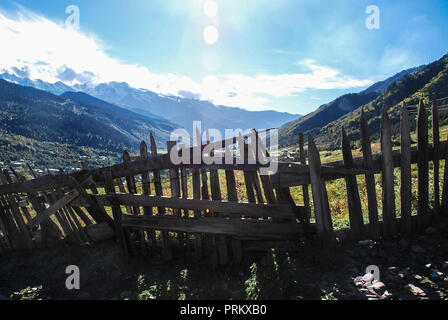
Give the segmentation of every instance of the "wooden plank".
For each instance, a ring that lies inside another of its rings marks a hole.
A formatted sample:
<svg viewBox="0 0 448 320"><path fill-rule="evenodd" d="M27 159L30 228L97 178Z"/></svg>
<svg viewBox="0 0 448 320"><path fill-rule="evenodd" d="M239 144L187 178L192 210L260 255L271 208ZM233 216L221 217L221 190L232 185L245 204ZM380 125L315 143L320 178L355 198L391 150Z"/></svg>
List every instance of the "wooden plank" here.
<svg viewBox="0 0 448 320"><path fill-rule="evenodd" d="M143 194L146 195L151 195L150 179L148 170L147 172L142 173L142 186ZM143 160L144 159L148 158L148 148L146 143L143 139L140 145L140 156ZM148 229L147 233L150 239L151 239L152 247L155 248L157 247L157 243L155 231L152 229ZM147 215L152 215L153 213L153 207L151 206L144 206L144 214Z"/></svg>
<svg viewBox="0 0 448 320"><path fill-rule="evenodd" d="M207 249L207 253L209 260L210 264L214 269L218 264L218 254L216 251L216 243L215 238L210 235L202 234L203 241L206 245ZM206 168L201 168L201 182L202 180L201 195L203 200L207 200L211 198L210 197L208 187L208 177ZM196 127L196 133L198 144L201 143L201 153L203 149L202 141L202 137L198 127ZM210 212L208 208L204 211L204 217L210 217ZM207 136L207 142L209 140Z"/></svg>
<svg viewBox="0 0 448 320"><path fill-rule="evenodd" d="M123 228L122 221L122 212L121 208L119 204L112 205L112 207L114 226L115 233L124 259L127 263L129 257L128 245ZM108 193L115 193L115 187L113 181L111 172L105 170L104 174L105 188Z"/></svg>
<svg viewBox="0 0 448 320"><path fill-rule="evenodd" d="M7 201L5 194L0 197L0 207L1 217L6 230L8 239L10 243L12 249L18 248L23 245L23 241L21 236L20 231L14 220L14 218Z"/></svg>
<svg viewBox="0 0 448 320"><path fill-rule="evenodd" d="M27 228L16 202L12 194L7 194L7 197L8 203L14 218L19 228L20 232L20 234L27 249L31 249L30 250L34 248L34 244L28 229Z"/></svg>
<svg viewBox="0 0 448 320"><path fill-rule="evenodd" d="M289 223L274 222L266 220L242 219L231 219L223 217L197 218L180 219L174 216L136 216L125 214L123 216L123 226L127 227L144 229L147 228L152 228L164 230L172 230L177 232L198 233L205 233L219 235L229 235L249 237L264 239L297 239L299 233L301 232L302 228L298 223Z"/></svg>
<svg viewBox="0 0 448 320"><path fill-rule="evenodd" d="M173 198L180 198L181 195L179 177L179 167L169 169L170 180L171 196ZM181 258L184 259L185 257L185 252L184 233L178 233L177 237L181 254ZM177 151L176 141L167 141L167 148L168 154L172 154L171 153L175 147ZM175 216L182 217L181 209L175 208L173 212Z"/></svg>
<svg viewBox="0 0 448 320"><path fill-rule="evenodd" d="M426 216L429 209L429 160L428 156L429 152L428 147L428 121L426 109L422 99L421 99L419 104L417 120L417 137L418 159L417 163L418 169L418 214L421 218L419 220L419 228L423 228L427 225Z"/></svg>
<svg viewBox="0 0 448 320"><path fill-rule="evenodd" d="M229 261L228 250L225 237L218 235L220 236L212 237L212 243L216 243L216 245L218 256L218 260L220 265L227 265ZM210 180L211 196L213 200L221 201L222 199L218 171L214 169L210 169ZM213 211L212 211L211 216L219 216L221 215ZM213 149L210 153L210 156L214 157L214 152ZM207 141L209 144L209 139L207 136ZM207 133L208 135L208 130Z"/></svg>
<svg viewBox="0 0 448 320"><path fill-rule="evenodd" d="M201 187L200 172L198 168L193 168L192 171L193 196L193 199L198 199L198 201L201 197ZM195 256L197 263L202 257L203 252L202 249L203 245L202 240L202 238L200 234L195 234L194 247ZM201 211L195 208L194 213L194 217L198 219L201 215Z"/></svg>
<svg viewBox="0 0 448 320"><path fill-rule="evenodd" d="M74 189L59 199L49 207L42 212L38 214L35 218L28 222L28 227L32 228L37 226L47 219L53 214L55 213L63 207L68 204L74 199L79 196L79 192L78 191Z"/></svg>
<svg viewBox="0 0 448 320"><path fill-rule="evenodd" d="M74 244L79 244L79 240L76 237L67 219L64 214L58 211L53 214L58 222L64 233L66 238L67 238ZM50 206L56 202L57 202L58 198L57 194L55 190L53 190L50 195Z"/></svg>
<svg viewBox="0 0 448 320"><path fill-rule="evenodd" d="M117 179L115 179L120 192L125 193L126 193L126 191L122 180L119 176ZM126 205L126 212L130 214L132 214L132 207L128 205L127 207Z"/></svg>
<svg viewBox="0 0 448 320"><path fill-rule="evenodd" d="M441 203L441 212L447 214L448 212L448 152L445 157L444 175L443 182L442 202Z"/></svg>
<svg viewBox="0 0 448 320"><path fill-rule="evenodd" d="M80 207L74 206L72 208L78 216L79 216L86 226L91 225L92 223L91 219L88 217Z"/></svg>
<svg viewBox="0 0 448 320"><path fill-rule="evenodd" d="M162 230L161 236L162 242L162 253L165 261L169 261L173 259L172 249L171 245L169 241L169 232ZM155 192L157 196L163 196L163 191L161 181L160 170L153 170ZM150 133L151 151L152 158L157 156L157 148L156 143L154 137L152 133ZM166 214L165 207L158 205L157 210L158 215Z"/></svg>
<svg viewBox="0 0 448 320"><path fill-rule="evenodd" d="M275 216L284 219L292 220L297 218L296 211L297 210L286 204L264 204L244 202L239 202L215 200L205 200L186 198L174 198L163 196L150 196L135 194L110 193L92 196L100 206L110 206L118 202L122 205L132 204L142 206L153 206L157 204L164 207L168 207L180 209L192 210L211 211L227 215L255 217L270 217ZM296 207L304 214L304 210L301 205Z"/></svg>
<svg viewBox="0 0 448 320"><path fill-rule="evenodd" d="M394 170L392 156L392 151L391 128L389 119L386 107L384 107L382 111L381 120L381 130L380 135L382 159L382 197L384 230L383 231L384 236L390 236L394 235L396 231L395 224L395 205L394 182Z"/></svg>
<svg viewBox="0 0 448 320"><path fill-rule="evenodd" d="M320 155L310 133L308 136L308 153L310 169L310 176L313 198L318 238L324 242L330 241L330 242L334 241L333 228L329 207L327 193L325 183L322 178Z"/></svg>
<svg viewBox="0 0 448 320"><path fill-rule="evenodd" d="M440 138L439 125L439 115L437 103L437 99L433 95L432 110L432 122L433 144L433 165L434 169L433 174L434 198L434 208L437 213L440 209L440 203L439 170L439 142Z"/></svg>
<svg viewBox="0 0 448 320"><path fill-rule="evenodd" d="M365 176L367 196L368 200L369 220L369 232L372 239L378 239L380 234L378 212L377 196L376 191L374 174L366 174ZM363 167L367 170L371 170L373 166L371 145L370 132L366 118L363 109L361 110L360 127L361 142L363 157Z"/></svg>
<svg viewBox="0 0 448 320"><path fill-rule="evenodd" d="M358 188L358 184L355 176L351 175L347 175L345 179L346 183L347 194L349 214L349 219L351 234L353 240L360 240L363 236L363 219L361 203ZM344 163L350 169L353 165L353 160L350 143L346 134L344 127L342 127L341 145Z"/></svg>
<svg viewBox="0 0 448 320"><path fill-rule="evenodd" d="M235 176L234 171L228 170L225 171L226 180L227 196L227 200L233 202L238 202L238 198L237 193ZM233 262L237 264L241 263L242 259L242 245L241 241L236 239L232 237L231 242L231 243Z"/></svg>
<svg viewBox="0 0 448 320"><path fill-rule="evenodd" d="M137 233L140 252L141 255L145 256L146 254L146 243L145 238L144 231L140 230ZM137 194L135 178L134 176L126 176L126 181L128 190L130 194ZM126 164L130 163L130 156L128 151L124 149L123 154L123 162ZM133 205L132 207L134 216L135 215L140 215L140 210L139 206Z"/></svg>
<svg viewBox="0 0 448 320"><path fill-rule="evenodd" d="M410 120L407 106L403 104L401 110L401 122L400 126L401 140L401 177L400 190L401 212L401 231L408 234L412 233L411 213L412 215L411 206L412 192L411 161L411 148L410 125Z"/></svg>
<svg viewBox="0 0 448 320"><path fill-rule="evenodd" d="M307 223L309 223L311 216L310 200L309 195L309 185L303 185L302 188L302 192L305 210L306 212L306 219ZM304 149L304 136L302 132L299 132L298 136L299 140L299 155L300 163L304 165L306 165L306 157Z"/></svg>
<svg viewBox="0 0 448 320"><path fill-rule="evenodd" d="M93 218L97 217L98 221L105 222L110 226L113 231L115 227L114 222L107 213L103 207L98 205L93 198L96 195L89 195L74 177L68 176L67 184L78 191L79 195L89 204L89 212Z"/></svg>

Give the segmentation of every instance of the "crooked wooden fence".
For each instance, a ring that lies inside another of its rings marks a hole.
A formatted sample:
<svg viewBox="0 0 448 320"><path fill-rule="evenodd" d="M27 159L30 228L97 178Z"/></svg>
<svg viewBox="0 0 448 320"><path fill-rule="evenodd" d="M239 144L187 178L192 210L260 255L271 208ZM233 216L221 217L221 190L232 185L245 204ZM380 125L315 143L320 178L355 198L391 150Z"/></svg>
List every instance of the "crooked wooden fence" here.
<svg viewBox="0 0 448 320"><path fill-rule="evenodd" d="M437 106L433 105L433 144L428 143L428 119L425 106L420 103L417 124L417 147L411 147L409 116L406 107L402 108L401 129L401 150L392 150L391 126L385 109L381 121L381 154L372 154L369 130L366 117L361 114L360 131L363 157L353 158L350 143L343 129L341 133L343 161L322 164L318 150L311 136L308 136L308 162L305 151L303 134L299 134L300 163L278 162L278 171L272 175L260 175L261 162L239 164L232 155L233 164L206 164L174 165L169 154L158 155L153 135L149 155L146 143L142 141L139 155L131 155L125 150L122 163L107 167L89 169L85 163L82 171L71 174L47 175L25 181L12 170L18 181L13 183L7 169L0 172L0 230L0 250L27 249L44 246L55 240L62 239L80 244L115 236L125 258L134 255L151 255L160 251L165 260L171 260L177 257L199 259L207 257L212 265L223 265L232 261L239 262L246 250L282 245L294 245L300 241L317 239L323 243L333 242L336 237L354 240L385 237L416 231L426 226L435 215L447 211L448 173L444 169L442 198L440 204L439 175L439 160L447 161L447 141L439 142L439 126ZM334 230L326 186L326 181L345 178L350 228ZM259 139L256 130L247 135L184 149L192 160L194 152L208 150L210 155L221 148L230 153L229 145L237 143L241 154L247 155L250 151L245 140ZM411 166L414 162L418 167L418 215L411 215ZM357 180L358 175L365 176L368 201L368 221L364 221ZM396 217L394 168L400 168L400 217ZM429 162L434 166L434 210L429 210ZM382 174L382 211L379 216L374 174ZM289 188L301 185L303 205L297 205ZM169 181L162 180L161 173L167 169L169 173ZM166 149L177 148L176 143L169 141ZM164 194L163 185L169 184L170 193ZM198 141L203 141L198 133Z"/></svg>

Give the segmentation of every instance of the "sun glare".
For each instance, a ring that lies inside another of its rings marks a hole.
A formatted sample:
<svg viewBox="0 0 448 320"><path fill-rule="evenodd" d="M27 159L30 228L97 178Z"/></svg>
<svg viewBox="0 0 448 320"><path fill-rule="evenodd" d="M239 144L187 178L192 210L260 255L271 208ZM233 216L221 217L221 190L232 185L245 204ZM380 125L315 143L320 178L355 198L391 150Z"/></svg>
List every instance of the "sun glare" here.
<svg viewBox="0 0 448 320"><path fill-rule="evenodd" d="M208 26L204 29L203 36L205 42L210 45L214 44L218 39L219 35L219 33L216 27L211 25L209 26Z"/></svg>
<svg viewBox="0 0 448 320"><path fill-rule="evenodd" d="M215 0L208 0L206 1L205 1L203 9L206 16L211 17L216 17L218 10L218 6Z"/></svg>

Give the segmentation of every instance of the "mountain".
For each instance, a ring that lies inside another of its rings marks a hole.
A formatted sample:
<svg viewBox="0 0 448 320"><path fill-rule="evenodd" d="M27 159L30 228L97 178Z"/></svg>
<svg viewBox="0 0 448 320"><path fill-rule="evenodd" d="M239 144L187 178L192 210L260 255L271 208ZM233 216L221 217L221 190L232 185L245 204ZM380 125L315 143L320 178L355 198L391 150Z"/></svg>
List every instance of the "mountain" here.
<svg viewBox="0 0 448 320"><path fill-rule="evenodd" d="M421 66L402 71L382 81L377 82L366 89L358 93L352 93L346 94L326 104L322 105L315 111L285 125L279 131L279 140L280 146L292 146L298 143L297 136L300 131L306 133L311 132L316 133L323 127L347 114L372 101L385 92L389 86L407 76L422 70L425 66Z"/></svg>
<svg viewBox="0 0 448 320"><path fill-rule="evenodd" d="M172 122L179 124L188 130L192 130L193 121L201 121L202 129L215 128L221 130L223 135L225 129L252 129L278 128L287 123L301 117L301 115L270 110L266 111L250 111L240 108L229 107L220 105L215 105L211 102L189 97L188 92L183 92L184 97L158 94L149 90L133 88L125 82L116 82L102 83L95 86L88 84L77 84L70 87L60 82L52 83L46 83L40 80L31 80L6 73L2 73L0 77L11 82L44 90L58 95L68 91L76 91L83 92L100 99L148 117L162 120L166 119Z"/></svg>
<svg viewBox="0 0 448 320"><path fill-rule="evenodd" d="M86 90L86 93L101 99L130 109L136 112L144 114L148 112L163 117L181 125L188 130L192 130L193 121L198 120L202 121L202 128L215 128L222 131L227 128L232 129L240 128L244 130L254 128L259 129L279 127L288 122L297 119L300 115L274 111L249 111L244 109L219 105L215 105L208 101L201 100L194 98L188 98L158 94L148 90L131 88L126 82L111 82L100 84Z"/></svg>
<svg viewBox="0 0 448 320"><path fill-rule="evenodd" d="M386 91L370 102L360 107L354 111L328 124L322 128L313 132L317 142L323 149L332 149L340 147L340 140L341 130L344 125L348 136L354 142L359 140L359 121L362 108L368 121L372 139L375 140L379 138L381 111L383 107L387 108L392 128L392 132L396 139L399 139L400 114L401 104L413 105L418 103L421 97L427 103L433 94L440 98L448 97L448 54L440 59L432 63L425 66L418 71L404 76L400 81L392 83ZM448 118L445 110L440 112L441 125L448 124ZM411 129L415 130L415 117L412 117L411 125Z"/></svg>
<svg viewBox="0 0 448 320"><path fill-rule="evenodd" d="M52 84L47 82L45 82L39 79L35 80L31 80L26 78L19 77L13 74L7 73L0 74L0 79L6 80L13 83L24 86L31 87L49 92L58 95L63 93L67 91L73 91L73 88L67 85L60 81L56 82Z"/></svg>
<svg viewBox="0 0 448 320"><path fill-rule="evenodd" d="M139 145L142 139L147 139L150 132L154 134L160 148L166 148L166 142L169 138L170 132L179 126L168 121L150 118L106 102L83 93L65 93L60 96L41 90L12 83L4 80L0 80L0 120L1 126L0 145L2 152L0 160L6 162L20 158L33 161L39 165L79 165L79 156L88 156L87 162L95 164L100 157L110 161L119 159L124 148L137 154ZM48 150L42 147L47 146Z"/></svg>

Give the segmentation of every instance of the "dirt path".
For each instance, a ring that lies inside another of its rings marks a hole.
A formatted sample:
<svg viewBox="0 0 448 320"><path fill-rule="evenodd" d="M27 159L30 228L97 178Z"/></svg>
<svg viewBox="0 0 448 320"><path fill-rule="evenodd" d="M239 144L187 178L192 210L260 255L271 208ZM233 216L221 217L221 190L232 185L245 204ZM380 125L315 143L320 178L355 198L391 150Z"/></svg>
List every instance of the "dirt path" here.
<svg viewBox="0 0 448 320"><path fill-rule="evenodd" d="M122 263L117 245L111 240L90 246L80 247L62 245L56 248L39 249L32 252L11 252L0 254L0 299L137 299L140 293L140 298L151 299L155 298L172 299L246 299L246 289L250 284L245 282L251 278L250 266L256 262L260 268L268 268L263 265L262 254L247 255L242 265L223 268L212 272L207 264L182 263L178 261L163 263L158 255L139 259L133 258L127 266ZM293 267L300 271L300 282L287 278L278 280L286 287L300 286L301 298L309 299L448 299L448 220L444 219L415 236L384 240L378 242L366 241L337 247L333 250L325 250L305 245L301 250L290 255ZM66 275L65 268L69 265L76 265L80 268L81 290L68 290L65 286ZM367 286L365 272L368 265L379 266L379 279L372 287ZM262 281L272 282L272 279L259 279L260 294L270 296L263 292ZM295 298L294 295L276 296L276 298Z"/></svg>

